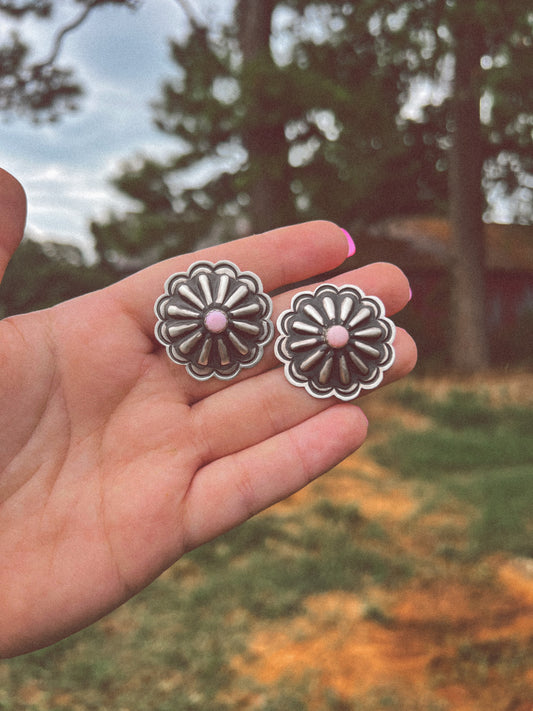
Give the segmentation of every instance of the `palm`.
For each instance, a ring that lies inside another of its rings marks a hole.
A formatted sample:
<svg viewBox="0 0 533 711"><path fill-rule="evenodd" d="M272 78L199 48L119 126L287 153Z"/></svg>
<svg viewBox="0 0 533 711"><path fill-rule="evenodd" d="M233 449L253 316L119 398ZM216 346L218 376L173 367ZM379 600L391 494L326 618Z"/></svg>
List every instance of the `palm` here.
<svg viewBox="0 0 533 711"><path fill-rule="evenodd" d="M5 405L0 415L0 557L3 562L0 574L4 625L0 653L13 654L47 644L97 619L143 587L185 552L237 524L299 488L360 445L367 429L361 411L351 405L315 400L286 382L269 349L261 363L229 384L211 380L200 384L189 378L182 367L172 364L154 340L152 305L169 273L185 269L194 258L187 256L150 268L108 289L45 311L4 321L0 325L2 370L0 376L0 394ZM259 273L268 290L330 268L343 261L346 247L341 231L331 224L292 228L210 250L201 256L213 261L225 257ZM391 313L401 307L408 297L404 276L387 266L376 265L343 277L386 299ZM414 365L414 347L407 335L400 331L396 346L398 357L390 378L400 377ZM276 298L275 312L288 305L288 294ZM319 233L324 246L315 244Z"/></svg>

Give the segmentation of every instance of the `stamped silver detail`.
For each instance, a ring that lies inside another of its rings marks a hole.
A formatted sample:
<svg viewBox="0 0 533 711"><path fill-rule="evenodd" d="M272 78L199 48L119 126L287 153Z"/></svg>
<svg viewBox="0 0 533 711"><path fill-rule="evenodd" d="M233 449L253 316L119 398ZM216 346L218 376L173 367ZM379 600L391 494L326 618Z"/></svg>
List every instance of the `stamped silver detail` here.
<svg viewBox="0 0 533 711"><path fill-rule="evenodd" d="M270 318L272 311L272 300L264 293L259 277L251 272L243 272L232 262L222 261L215 264L205 261L199 261L192 264L187 272L176 273L166 281L165 292L157 299L154 308L158 320L155 327L155 337L165 347L171 360L185 366L190 375L199 380L206 380L213 376L223 380L233 378L244 368L252 367L261 359L265 345L272 339L274 328Z"/></svg>
<svg viewBox="0 0 533 711"><path fill-rule="evenodd" d="M365 295L358 287L347 285L339 288L332 284L323 284L313 292L308 291L300 292L293 298L291 307L279 316L277 326L280 334L276 341L275 350L278 359L283 363L287 379L296 386L303 387L314 397L323 398L333 396L345 401L353 400L364 390L375 388L382 382L384 372L392 366L395 356L393 345L396 330L393 322L385 316L385 307L379 298Z"/></svg>

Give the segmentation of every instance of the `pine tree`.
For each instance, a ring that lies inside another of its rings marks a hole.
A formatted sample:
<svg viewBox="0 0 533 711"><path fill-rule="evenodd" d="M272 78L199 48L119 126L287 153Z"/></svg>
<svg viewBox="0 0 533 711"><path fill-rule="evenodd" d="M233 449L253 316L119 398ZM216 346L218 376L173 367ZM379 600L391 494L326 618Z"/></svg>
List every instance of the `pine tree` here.
<svg viewBox="0 0 533 711"><path fill-rule="evenodd" d="M511 189L530 180L533 163L533 93L530 88L530 79L533 68L533 17L530 4L524 0L501 1L477 0L470 2L455 0L393 0L377 5L373 20L393 62L402 67L404 85L424 75L433 82L443 82L444 68L454 65L448 99L441 104L440 111L444 118L449 184L448 201L454 246L451 351L453 364L456 370L467 373L481 370L489 365L485 292L485 254L483 218L487 205L483 185L488 186L488 176ZM481 99L493 103L490 117L483 124L480 114ZM529 190L529 206L520 216L531 221L533 217L531 194Z"/></svg>
<svg viewBox="0 0 533 711"><path fill-rule="evenodd" d="M531 178L533 171L533 93L529 85L533 69L533 17L528 0L364 0L360 2L296 0L238 0L235 26L215 35L194 21L188 42L171 44L175 73L154 108L157 126L176 138L176 154L163 161L135 158L116 181L117 187L138 202L140 209L92 226L102 261L117 271L131 269L180 251L191 250L204 240L223 240L245 232L317 217L348 224L356 218L371 221L391 215L447 209L452 222L455 250L452 350L454 366L465 373L485 367L488 359L484 291L484 251L482 221L487 208L487 192L499 191L516 196L515 220L533 221ZM0 109L25 111L38 116L50 109L52 119L74 102L80 91L68 70L57 69L55 51L40 70L47 82L30 81L27 47L16 37L1 50ZM413 86L425 81L449 92L435 104L424 106L416 122L400 114ZM4 0L0 9L14 17L33 11L46 17L55 7L53 0ZM285 55L280 59L273 50L273 16L285 11ZM78 0L83 14L104 1L135 5L132 0ZM317 37L309 31L310 17L321 30ZM480 100L486 107L481 121Z"/></svg>
<svg viewBox="0 0 533 711"><path fill-rule="evenodd" d="M33 58L33 50L43 51L43 47L33 48L24 41L17 30L13 30L0 46L0 110L7 116L26 117L37 123L44 120L57 121L64 113L78 109L82 88L75 78L73 69L60 66L59 55L65 36L80 27L95 8L108 4L120 5L135 8L138 0L77 0L77 13L69 20L64 20L65 10L63 4L53 0L0 0L0 19L3 15L13 21L30 17L45 22L60 16L58 29L47 54L38 59Z"/></svg>
<svg viewBox="0 0 533 711"><path fill-rule="evenodd" d="M320 44L306 38L297 21L291 31L290 56L285 62L277 61L271 47L273 11L280 3L240 1L234 27L214 39L204 27L194 25L185 44L171 43L177 77L167 82L155 107L156 124L162 131L175 137L178 153L160 164L148 159L127 167L114 185L141 204L139 210L92 225L98 251L106 262L137 266L136 258L146 262L191 249L206 239L229 239L243 232L262 231L277 225L322 217L346 224L356 216L366 220L426 209L443 189L429 169L435 155L426 149L423 130L416 126L398 135L398 75L383 65L374 38L365 23L343 25L343 32L330 32Z"/></svg>

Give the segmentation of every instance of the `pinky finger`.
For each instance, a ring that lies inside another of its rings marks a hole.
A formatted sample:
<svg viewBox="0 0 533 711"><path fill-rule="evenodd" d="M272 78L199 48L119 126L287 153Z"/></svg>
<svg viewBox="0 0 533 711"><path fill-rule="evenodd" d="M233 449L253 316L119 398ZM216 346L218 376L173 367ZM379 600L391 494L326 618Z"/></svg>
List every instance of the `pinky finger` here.
<svg viewBox="0 0 533 711"><path fill-rule="evenodd" d="M238 525L262 510L298 491L317 477L326 472L362 445L366 437L368 422L361 409L349 403L335 405L292 428L251 447L213 462L199 470L190 487L185 504L185 549L191 550Z"/></svg>

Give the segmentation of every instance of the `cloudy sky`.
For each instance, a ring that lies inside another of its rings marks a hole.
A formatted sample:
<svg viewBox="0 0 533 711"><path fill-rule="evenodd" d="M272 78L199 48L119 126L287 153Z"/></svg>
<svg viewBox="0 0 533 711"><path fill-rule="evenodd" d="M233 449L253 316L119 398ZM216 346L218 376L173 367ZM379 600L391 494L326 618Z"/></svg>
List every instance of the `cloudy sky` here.
<svg viewBox="0 0 533 711"><path fill-rule="evenodd" d="M56 124L34 125L20 118L0 123L0 159L2 167L13 173L24 184L28 197L28 233L35 237L67 241L88 249L91 241L88 225L91 218L102 217L112 208L119 209L126 207L125 200L110 186L109 179L118 172L121 162L140 153L160 157L173 150L172 140L155 130L149 103L158 98L161 81L173 74L167 39L183 37L188 29L188 20L175 0L145 0L136 12L119 7L99 8L80 28L66 36L60 59L60 65L76 67L77 75L86 91L79 111L66 116ZM33 39L36 59L45 58L50 51L52 26L46 22L18 25L23 36ZM204 19L211 24L222 20L231 9L232 1L199 0L193 4ZM69 22L77 13L69 2L59 0L59 23Z"/></svg>

